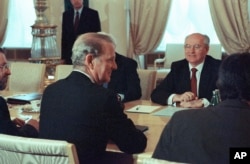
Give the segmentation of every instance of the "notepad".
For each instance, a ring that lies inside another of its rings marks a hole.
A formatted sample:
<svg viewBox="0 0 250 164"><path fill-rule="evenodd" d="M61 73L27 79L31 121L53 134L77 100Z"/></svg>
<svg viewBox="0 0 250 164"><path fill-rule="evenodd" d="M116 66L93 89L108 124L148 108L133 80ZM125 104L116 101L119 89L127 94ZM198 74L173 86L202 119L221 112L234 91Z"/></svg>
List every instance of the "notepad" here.
<svg viewBox="0 0 250 164"><path fill-rule="evenodd" d="M12 104L30 104L32 100L40 100L42 98L42 94L40 93L30 93L26 94L23 94L15 95L11 97L8 97L7 99L7 103Z"/></svg>
<svg viewBox="0 0 250 164"><path fill-rule="evenodd" d="M190 108L183 108L171 106L167 106L167 107L161 110L154 113L153 114L153 115L160 116L172 116L175 112L183 110L192 109Z"/></svg>
<svg viewBox="0 0 250 164"><path fill-rule="evenodd" d="M161 106L152 106L142 105L139 105L135 106L125 111L127 112L142 113L151 113L155 110L159 108Z"/></svg>

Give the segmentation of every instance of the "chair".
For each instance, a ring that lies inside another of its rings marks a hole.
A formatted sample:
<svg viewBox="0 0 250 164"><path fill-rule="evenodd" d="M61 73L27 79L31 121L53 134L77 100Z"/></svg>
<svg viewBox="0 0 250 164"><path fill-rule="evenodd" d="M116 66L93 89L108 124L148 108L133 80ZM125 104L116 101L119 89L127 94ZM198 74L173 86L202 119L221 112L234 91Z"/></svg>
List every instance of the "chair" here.
<svg viewBox="0 0 250 164"><path fill-rule="evenodd" d="M44 88L44 84L45 76L46 65L44 64L39 64L23 62L12 62L10 65L11 74L9 77L8 83L7 90L19 92L42 92Z"/></svg>
<svg viewBox="0 0 250 164"><path fill-rule="evenodd" d="M29 138L9 135L1 134L0 135L0 162L6 164L15 164L19 163L26 164L30 163L35 164L55 163L66 164L79 164L77 153L74 144L69 143L65 141L53 140L33 138Z"/></svg>
<svg viewBox="0 0 250 164"><path fill-rule="evenodd" d="M182 44L167 44L166 47L165 57L163 58L156 59L154 62L154 66L156 70L157 66L157 64L160 63L164 62L164 68L169 68L171 67L171 63L175 61L180 60L185 58L184 51L184 45ZM210 44L210 48L209 49L208 54L217 59L222 59L222 54L221 45L219 44Z"/></svg>
<svg viewBox="0 0 250 164"><path fill-rule="evenodd" d="M139 164L183 164L185 163L174 162L166 160L157 159L153 158L144 158L142 159L136 159L138 160L134 163Z"/></svg>
<svg viewBox="0 0 250 164"><path fill-rule="evenodd" d="M58 79L62 79L66 77L71 73L73 69L73 65L58 65L56 66L55 77L55 81L60 80Z"/></svg>
<svg viewBox="0 0 250 164"><path fill-rule="evenodd" d="M170 71L170 69L161 69L157 70L155 81L155 87L159 85L162 81L163 79L164 81L164 79L168 74Z"/></svg>
<svg viewBox="0 0 250 164"><path fill-rule="evenodd" d="M151 93L155 86L156 70L149 70L141 69L137 69L137 72L139 76L140 80L140 84L142 92L141 100L142 99L149 100L150 98Z"/></svg>

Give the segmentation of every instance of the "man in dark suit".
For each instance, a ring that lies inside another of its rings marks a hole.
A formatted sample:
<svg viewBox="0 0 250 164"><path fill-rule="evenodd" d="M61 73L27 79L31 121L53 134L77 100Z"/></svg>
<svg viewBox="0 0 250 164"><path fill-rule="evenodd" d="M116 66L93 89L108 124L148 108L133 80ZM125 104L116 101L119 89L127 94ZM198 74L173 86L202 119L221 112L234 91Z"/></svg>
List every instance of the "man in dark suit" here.
<svg viewBox="0 0 250 164"><path fill-rule="evenodd" d="M164 129L153 155L154 158L163 159L177 162L211 164L229 164L230 148L250 147L250 87L250 71L249 67L250 63L250 53L246 53L244 54L239 54L231 55L223 61L219 71L219 78L217 84L220 92L221 102L216 106L207 108L200 110L194 109L181 111L174 114L169 122ZM237 162L241 162L245 163L243 159Z"/></svg>
<svg viewBox="0 0 250 164"><path fill-rule="evenodd" d="M75 144L80 162L81 163L102 162L105 157L105 151L108 141L111 140L124 152L129 154L142 152L145 149L147 140L145 135L141 131L137 130L133 123L123 111L123 107L122 102L118 101L117 94L111 90L104 88L103 83L109 82L113 70L117 69L115 58L115 44L112 38L106 34L96 33L86 33L78 37L74 44L72 51L73 71L69 76L50 85L45 89L41 103L40 122L40 138L64 140Z"/></svg>
<svg viewBox="0 0 250 164"><path fill-rule="evenodd" d="M10 115L7 104L4 98L0 96L0 133L5 134L21 136L30 137L37 137L38 135L38 123L37 121L32 119L26 124L25 123L23 120L17 118L12 121L10 117ZM0 47L0 90L6 89L5 88L7 84L8 77L11 73L8 66L6 56L5 58L4 52Z"/></svg>
<svg viewBox="0 0 250 164"><path fill-rule="evenodd" d="M116 58L115 60L118 68L112 72L111 79L111 80L108 84L108 88L119 94L123 102L131 101L133 100L140 99L141 95L140 79L139 78L137 71L137 62L132 59L121 55L117 53L116 54Z"/></svg>
<svg viewBox="0 0 250 164"><path fill-rule="evenodd" d="M185 42L185 59L172 63L170 72L165 78L153 91L151 95L152 102L158 103L162 105L172 105L179 102L181 106L186 107L200 107L209 105L209 101L212 96L212 91L216 89L216 83L219 65L220 65L221 61L213 58L207 54L209 47L209 40L208 36L199 33L195 33L186 37ZM194 92L191 92L191 69L193 68L197 69L196 76L196 96Z"/></svg>
<svg viewBox="0 0 250 164"><path fill-rule="evenodd" d="M63 13L62 28L61 52L61 57L64 61L65 64L72 64L71 58L72 52L72 46L78 35L89 32L97 32L101 31L101 27L100 22L99 15L97 11L83 6L83 0L70 0L71 3L73 7L73 9L68 10ZM79 15L79 20L77 24L75 26L77 11Z"/></svg>

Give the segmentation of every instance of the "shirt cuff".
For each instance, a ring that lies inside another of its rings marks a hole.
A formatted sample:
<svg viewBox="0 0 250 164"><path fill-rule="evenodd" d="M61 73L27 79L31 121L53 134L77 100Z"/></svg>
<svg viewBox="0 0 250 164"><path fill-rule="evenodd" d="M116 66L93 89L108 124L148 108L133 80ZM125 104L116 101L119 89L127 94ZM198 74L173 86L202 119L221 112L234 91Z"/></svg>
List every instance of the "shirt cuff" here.
<svg viewBox="0 0 250 164"><path fill-rule="evenodd" d="M121 94L119 93L117 94L121 97L121 101L123 101L125 96L123 95L125 94Z"/></svg>
<svg viewBox="0 0 250 164"><path fill-rule="evenodd" d="M202 99L202 100L204 107L208 107L210 104L210 102L205 98Z"/></svg>
<svg viewBox="0 0 250 164"><path fill-rule="evenodd" d="M173 101L173 97L177 94L172 94L168 97L167 102L167 104L170 105L174 105L176 103L174 102Z"/></svg>

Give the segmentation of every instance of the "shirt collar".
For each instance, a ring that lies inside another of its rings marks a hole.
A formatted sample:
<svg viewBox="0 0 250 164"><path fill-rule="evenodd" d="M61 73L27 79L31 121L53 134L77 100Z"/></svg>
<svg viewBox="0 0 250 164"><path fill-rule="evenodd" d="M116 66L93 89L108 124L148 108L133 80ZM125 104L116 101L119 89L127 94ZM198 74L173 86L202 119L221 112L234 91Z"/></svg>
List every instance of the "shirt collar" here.
<svg viewBox="0 0 250 164"><path fill-rule="evenodd" d="M201 63L195 67L191 67L193 66L189 63L189 70L193 69L191 68L196 68L197 70L197 71L201 72L202 69L204 65L204 62Z"/></svg>
<svg viewBox="0 0 250 164"><path fill-rule="evenodd" d="M74 11L75 15L77 11L79 12L79 14L80 16L83 8L82 6L79 10L75 10Z"/></svg>
<svg viewBox="0 0 250 164"><path fill-rule="evenodd" d="M90 79L92 83L95 83L93 79L86 73L82 71L75 69L73 69L73 71L82 73L83 74L86 76Z"/></svg>

